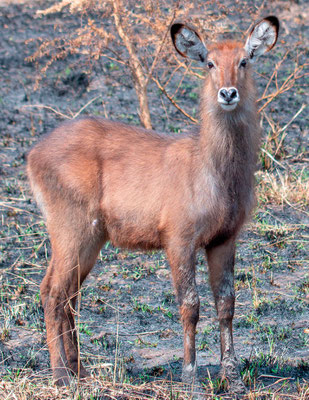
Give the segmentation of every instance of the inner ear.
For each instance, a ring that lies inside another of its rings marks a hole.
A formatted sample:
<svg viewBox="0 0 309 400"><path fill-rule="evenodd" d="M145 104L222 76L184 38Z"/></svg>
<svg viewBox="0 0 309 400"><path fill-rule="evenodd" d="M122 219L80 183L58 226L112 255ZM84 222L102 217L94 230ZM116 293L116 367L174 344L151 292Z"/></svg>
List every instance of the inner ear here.
<svg viewBox="0 0 309 400"><path fill-rule="evenodd" d="M193 60L202 62L203 64L206 60L207 54L207 50L199 34L195 30L195 29L187 25L180 23L174 23L171 28L171 35L174 46L178 53L184 57L187 57Z"/></svg>
<svg viewBox="0 0 309 400"><path fill-rule="evenodd" d="M254 61L260 56L272 49L276 43L278 37L279 27L279 20L274 16L270 16L263 19L254 25L247 40L245 45L245 49L247 52L251 61Z"/></svg>

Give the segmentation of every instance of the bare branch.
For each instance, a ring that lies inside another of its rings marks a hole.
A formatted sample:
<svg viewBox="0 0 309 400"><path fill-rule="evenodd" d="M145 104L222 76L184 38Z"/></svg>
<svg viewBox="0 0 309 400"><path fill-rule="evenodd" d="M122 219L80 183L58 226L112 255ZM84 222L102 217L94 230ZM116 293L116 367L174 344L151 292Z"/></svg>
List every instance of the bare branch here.
<svg viewBox="0 0 309 400"><path fill-rule="evenodd" d="M140 108L140 119L142 123L146 129L152 129L148 102L147 91L147 87L148 79L146 79L144 70L138 57L134 47L129 37L125 32L122 25L120 17L120 10L119 10L122 5L120 0L113 0L113 7L114 11L113 15L115 23L116 28L120 37L128 51L130 57L128 61L130 66L131 72L134 78L134 83L137 94L139 100Z"/></svg>
<svg viewBox="0 0 309 400"><path fill-rule="evenodd" d="M33 105L24 105L20 108L38 108L45 109L49 110L62 117L67 119L71 119L71 117L65 114L64 114L57 110L49 106L39 104L35 104Z"/></svg>
<svg viewBox="0 0 309 400"><path fill-rule="evenodd" d="M156 78L152 77L152 79L157 85L162 92L168 99L179 111L193 122L196 124L198 123L198 120L193 117L181 108L175 100L168 94L166 90Z"/></svg>
<svg viewBox="0 0 309 400"><path fill-rule="evenodd" d="M278 88L272 93L266 96L263 96L257 100L259 102L263 100L267 100L259 110L259 113L265 109L277 96L287 91L292 88L296 81L304 77L309 75L309 73L299 74L308 64L304 63L306 64L296 66L294 70L285 80L279 88Z"/></svg>
<svg viewBox="0 0 309 400"><path fill-rule="evenodd" d="M156 65L161 52L164 44L165 44L167 36L168 36L170 29L172 24L175 19L176 13L176 11L179 6L179 1L177 1L176 6L175 4L174 9L172 17L165 31L165 33L162 40L160 45L157 50L155 57L149 70L148 75L146 79L146 84L148 84L149 80L153 73L153 71Z"/></svg>

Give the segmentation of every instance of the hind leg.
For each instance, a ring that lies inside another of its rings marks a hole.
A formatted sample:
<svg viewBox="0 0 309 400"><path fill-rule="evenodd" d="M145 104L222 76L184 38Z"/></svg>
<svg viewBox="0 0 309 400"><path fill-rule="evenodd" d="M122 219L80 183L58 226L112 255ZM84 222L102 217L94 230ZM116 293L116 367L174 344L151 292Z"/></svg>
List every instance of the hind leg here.
<svg viewBox="0 0 309 400"><path fill-rule="evenodd" d="M76 333L74 317L75 311L75 307L79 289L83 282L95 263L98 254L103 244L101 240L89 242L86 247L82 247L80 252L79 261L75 275L68 293L68 299L64 307L64 312L65 316L62 324L64 345L65 351L70 369L76 375L81 378L86 378L89 374L83 366L80 360L78 348L77 333Z"/></svg>
<svg viewBox="0 0 309 400"><path fill-rule="evenodd" d="M41 285L41 294L47 332L47 339L50 355L51 365L56 384L61 385L68 385L70 380L70 372L77 373L82 377L86 375L86 372L79 362L77 340L74 319L74 310L79 287L90 271L94 264L100 249L104 241L103 236L98 229L94 230L85 223L81 223L82 219L77 216L78 224L74 224L74 231L70 225L64 228L64 224L62 219L61 229L58 228L54 230L54 226L49 225L53 256L50 265Z"/></svg>

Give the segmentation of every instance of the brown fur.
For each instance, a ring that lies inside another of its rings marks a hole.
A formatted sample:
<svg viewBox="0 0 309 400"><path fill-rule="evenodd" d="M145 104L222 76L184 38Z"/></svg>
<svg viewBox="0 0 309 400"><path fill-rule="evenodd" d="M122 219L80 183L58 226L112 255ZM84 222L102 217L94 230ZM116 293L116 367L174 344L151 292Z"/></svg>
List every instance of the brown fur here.
<svg viewBox="0 0 309 400"><path fill-rule="evenodd" d="M195 370L195 330L199 314L199 303L195 280L195 252L201 247L206 250L212 287L219 319L221 335L222 365L234 370L235 360L232 337L232 321L234 310L234 291L233 282L235 239L254 203L254 179L260 135L256 105L256 97L249 64L245 69L239 69L239 62L246 55L242 44L235 42L223 42L209 47L208 59L214 60L218 68L207 75L201 95L201 124L198 132L178 137L154 132L99 118L84 118L63 124L40 142L30 153L28 159L28 174L34 194L44 212L52 246L52 259L41 287L51 361L55 379L60 384L68 384L68 370L78 373L78 355L73 313L78 288L93 266L100 248L107 239L117 246L145 249L165 249L170 264L184 329L184 380L191 380ZM240 100L235 111L225 112L217 102L218 89L233 86L238 88ZM87 375L81 365L81 376Z"/></svg>

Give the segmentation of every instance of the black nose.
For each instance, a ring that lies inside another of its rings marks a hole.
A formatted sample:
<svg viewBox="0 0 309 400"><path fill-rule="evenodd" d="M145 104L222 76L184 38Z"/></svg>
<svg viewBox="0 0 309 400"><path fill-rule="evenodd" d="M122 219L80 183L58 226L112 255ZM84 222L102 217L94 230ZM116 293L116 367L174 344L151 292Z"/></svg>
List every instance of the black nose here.
<svg viewBox="0 0 309 400"><path fill-rule="evenodd" d="M225 101L229 103L230 102L235 98L237 98L238 94L238 93L237 89L233 88L228 88L230 89L221 88L219 92L220 97L225 100Z"/></svg>
<svg viewBox="0 0 309 400"><path fill-rule="evenodd" d="M228 93L229 93L230 98L232 99L236 97L237 97L237 90L235 88L231 88L233 89L230 89Z"/></svg>
<svg viewBox="0 0 309 400"><path fill-rule="evenodd" d="M226 89L220 89L219 93L220 95L223 99L227 99L228 95L228 93Z"/></svg>

